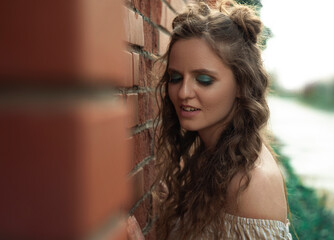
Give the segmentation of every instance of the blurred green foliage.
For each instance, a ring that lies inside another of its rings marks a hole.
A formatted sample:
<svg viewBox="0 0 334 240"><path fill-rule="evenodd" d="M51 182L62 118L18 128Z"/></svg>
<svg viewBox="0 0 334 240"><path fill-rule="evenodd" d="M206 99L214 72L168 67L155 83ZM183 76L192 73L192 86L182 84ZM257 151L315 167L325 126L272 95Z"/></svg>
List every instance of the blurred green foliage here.
<svg viewBox="0 0 334 240"><path fill-rule="evenodd" d="M327 110L334 111L334 79L330 80L332 81L323 82L319 82L308 85L307 85L299 95L298 98L305 103L312 106L323 109Z"/></svg>
<svg viewBox="0 0 334 240"><path fill-rule="evenodd" d="M322 109L328 111L334 112L334 78L323 81L320 80L313 83L307 85L301 89L296 91L290 91L285 89L281 87L277 79L277 76L273 73L269 73L269 77L271 86L270 87L270 94L282 97L287 97L295 99L303 103L315 108Z"/></svg>
<svg viewBox="0 0 334 240"><path fill-rule="evenodd" d="M288 196L288 200L291 213L291 217L290 222L291 222L290 231L293 236L294 228L300 240L312 240L319 239L334 240L334 213L325 207L326 198L318 196L313 188L305 186L295 172L290 163L290 159L286 156L282 154L280 145L274 145L273 147L284 169L284 174L286 179L286 183ZM297 239L295 235L293 239Z"/></svg>

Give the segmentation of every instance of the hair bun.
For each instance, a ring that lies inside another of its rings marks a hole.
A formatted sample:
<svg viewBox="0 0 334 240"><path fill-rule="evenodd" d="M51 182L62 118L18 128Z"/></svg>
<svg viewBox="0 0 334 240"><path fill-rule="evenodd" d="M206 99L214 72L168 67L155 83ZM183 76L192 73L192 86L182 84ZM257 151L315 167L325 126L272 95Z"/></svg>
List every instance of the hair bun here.
<svg viewBox="0 0 334 240"><path fill-rule="evenodd" d="M191 3L187 5L187 7L184 12L175 17L172 23L173 30L177 25L179 25L180 23L184 23L186 20L187 19L203 17L210 15L211 11L210 7L204 2L198 2L196 3Z"/></svg>
<svg viewBox="0 0 334 240"><path fill-rule="evenodd" d="M192 15L208 16L209 15L211 11L210 8L207 3L201 1L197 2L189 3L187 6L186 13Z"/></svg>
<svg viewBox="0 0 334 240"><path fill-rule="evenodd" d="M219 1L217 6L219 11L225 14L230 17L231 20L237 24L240 29L244 32L245 39L250 41L254 43L257 43L258 35L261 33L262 29L262 23L258 16L256 14L252 7L248 6L240 5L230 0L221 0L223 1Z"/></svg>

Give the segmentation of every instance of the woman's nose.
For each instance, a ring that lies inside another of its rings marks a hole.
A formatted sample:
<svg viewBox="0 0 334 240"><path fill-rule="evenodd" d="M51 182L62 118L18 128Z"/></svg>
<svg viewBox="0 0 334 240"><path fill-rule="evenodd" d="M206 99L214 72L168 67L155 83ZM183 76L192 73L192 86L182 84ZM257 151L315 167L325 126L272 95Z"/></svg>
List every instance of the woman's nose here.
<svg viewBox="0 0 334 240"><path fill-rule="evenodd" d="M195 96L194 85L194 84L191 78L189 77L184 77L184 78L179 89L178 93L178 97L181 99L193 98Z"/></svg>

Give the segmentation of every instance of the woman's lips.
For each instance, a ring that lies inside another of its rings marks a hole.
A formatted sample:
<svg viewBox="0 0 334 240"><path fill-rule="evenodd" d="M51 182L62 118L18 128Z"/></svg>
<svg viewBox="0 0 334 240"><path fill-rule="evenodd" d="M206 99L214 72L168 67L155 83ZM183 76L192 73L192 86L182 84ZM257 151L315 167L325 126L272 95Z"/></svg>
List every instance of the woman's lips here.
<svg viewBox="0 0 334 240"><path fill-rule="evenodd" d="M188 105L181 105L180 108L180 115L183 117L189 118L194 116L198 114L201 110L201 109Z"/></svg>

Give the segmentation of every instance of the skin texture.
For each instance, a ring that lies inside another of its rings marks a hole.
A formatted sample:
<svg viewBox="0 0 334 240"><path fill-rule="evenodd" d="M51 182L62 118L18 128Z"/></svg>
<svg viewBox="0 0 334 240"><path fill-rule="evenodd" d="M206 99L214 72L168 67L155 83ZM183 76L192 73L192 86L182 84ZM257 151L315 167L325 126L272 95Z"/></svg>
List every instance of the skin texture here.
<svg viewBox="0 0 334 240"><path fill-rule="evenodd" d="M237 86L232 72L213 51L204 39L197 38L177 41L173 46L170 54L168 71L171 78L168 84L168 90L169 96L174 106L182 128L193 131L197 131L207 147L213 146L224 128L225 124L231 117L234 103L237 96ZM181 105L191 106L199 110L192 116L185 116L182 109ZM204 81L211 80L209 85L203 84L203 79Z"/></svg>
<svg viewBox="0 0 334 240"><path fill-rule="evenodd" d="M237 192L239 187L239 183L243 181L242 173L237 174L232 180L229 186L228 191L227 212L230 214L242 217L260 219L266 219L277 220L286 223L287 215L287 205L285 197L283 179L279 168L276 162L273 158L270 152L265 145L262 145L262 149L258 159L255 163L255 168L251 171L252 177L248 188L240 194L237 206Z"/></svg>

